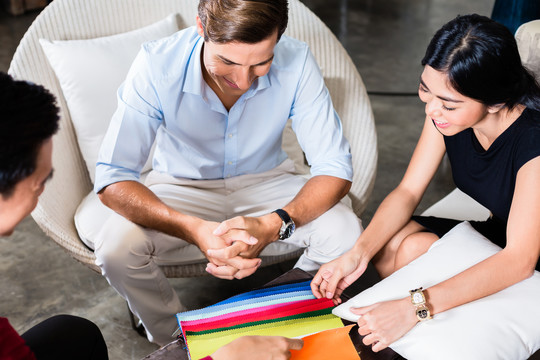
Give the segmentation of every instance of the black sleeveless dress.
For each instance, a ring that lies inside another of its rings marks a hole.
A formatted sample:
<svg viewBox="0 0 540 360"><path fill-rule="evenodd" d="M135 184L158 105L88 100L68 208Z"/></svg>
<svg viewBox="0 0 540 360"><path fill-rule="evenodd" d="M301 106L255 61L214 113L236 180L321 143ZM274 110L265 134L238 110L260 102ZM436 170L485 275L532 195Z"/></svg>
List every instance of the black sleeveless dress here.
<svg viewBox="0 0 540 360"><path fill-rule="evenodd" d="M540 155L540 112L526 108L519 118L499 136L486 151L480 144L471 128L467 129L453 136L444 136L447 154L450 162L454 181L457 187L462 191L490 210L492 215L484 221L471 221L471 225L479 232L496 244L503 248L506 244L506 227L515 187L517 173L524 164ZM414 220L441 237L461 221L434 217L412 216Z"/></svg>

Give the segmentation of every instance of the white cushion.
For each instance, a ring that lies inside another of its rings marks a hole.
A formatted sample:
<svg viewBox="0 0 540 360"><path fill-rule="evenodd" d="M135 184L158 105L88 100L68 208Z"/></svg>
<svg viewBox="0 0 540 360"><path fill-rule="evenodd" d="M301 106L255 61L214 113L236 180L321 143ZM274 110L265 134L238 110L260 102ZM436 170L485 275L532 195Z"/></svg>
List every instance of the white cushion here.
<svg viewBox="0 0 540 360"><path fill-rule="evenodd" d="M484 221L489 217L490 213L488 209L481 205L469 196L457 188L422 213L423 216L432 216L451 219L462 220L462 221L469 220Z"/></svg>
<svg viewBox="0 0 540 360"><path fill-rule="evenodd" d="M140 29L116 35L85 40L50 41L45 39L40 39L40 43L48 60L58 79L69 110L76 134L78 143L92 182L94 182L95 166L101 143L112 116L117 106L117 89L124 80L133 60L144 42L170 35L179 30L179 20L177 14L171 14L165 19ZM143 171L148 170L151 166L149 160Z"/></svg>
<svg viewBox="0 0 540 360"><path fill-rule="evenodd" d="M418 324L400 339L394 342L390 347L408 360L425 359L461 359L526 359L540 347L540 273L536 272L532 277L492 295L435 315L433 319ZM381 301L403 298L409 295L408 290L420 287L428 288L457 274L499 251L499 248L473 229L467 221L456 226L432 246L429 251L395 273L341 305L334 309L334 314L351 321L357 321L358 316L349 311L350 307L366 306Z"/></svg>

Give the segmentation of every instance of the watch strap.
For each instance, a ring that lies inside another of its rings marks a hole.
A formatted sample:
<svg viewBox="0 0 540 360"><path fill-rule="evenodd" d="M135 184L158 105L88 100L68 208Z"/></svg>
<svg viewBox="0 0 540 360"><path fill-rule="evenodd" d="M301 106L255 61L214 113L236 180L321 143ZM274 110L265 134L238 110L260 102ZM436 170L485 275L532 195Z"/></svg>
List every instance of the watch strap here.
<svg viewBox="0 0 540 360"><path fill-rule="evenodd" d="M285 223L289 223L292 221L290 217L286 211L282 209L277 209L273 211L281 218L282 222L283 220Z"/></svg>
<svg viewBox="0 0 540 360"><path fill-rule="evenodd" d="M290 237L293 233L295 229L295 225L294 222L286 211L282 209L276 209L274 212L281 218L282 222L282 226L280 227L279 234L279 240L284 240Z"/></svg>

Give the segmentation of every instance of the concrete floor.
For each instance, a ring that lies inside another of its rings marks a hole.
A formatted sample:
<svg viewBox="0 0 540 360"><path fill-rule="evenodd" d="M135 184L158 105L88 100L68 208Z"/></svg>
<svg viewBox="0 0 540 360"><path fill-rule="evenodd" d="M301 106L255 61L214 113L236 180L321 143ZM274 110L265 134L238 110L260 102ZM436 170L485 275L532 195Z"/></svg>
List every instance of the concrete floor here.
<svg viewBox="0 0 540 360"><path fill-rule="evenodd" d="M377 206L388 192L396 186L405 170L420 131L424 116L423 107L416 94L421 69L420 62L430 38L440 26L457 15L475 12L489 16L495 0L384 0L303 0L330 28L342 42L356 64L370 94L378 132L379 158L377 181L367 209L362 217L364 225L368 224ZM157 348L131 330L126 305L102 277L72 259L42 233L30 217L23 221L12 236L0 239L0 315L8 317L15 328L22 332L44 319L59 313L67 313L86 317L98 324L108 345L111 359L140 359ZM293 264L287 264L263 269L248 279L230 282L209 277L193 279L171 279L180 297L188 308L205 306L244 290L259 286L276 277ZM38 13L32 12L15 18L0 10L0 71L7 71L13 52L25 31ZM453 189L452 182L444 171L440 171L417 211L421 211Z"/></svg>

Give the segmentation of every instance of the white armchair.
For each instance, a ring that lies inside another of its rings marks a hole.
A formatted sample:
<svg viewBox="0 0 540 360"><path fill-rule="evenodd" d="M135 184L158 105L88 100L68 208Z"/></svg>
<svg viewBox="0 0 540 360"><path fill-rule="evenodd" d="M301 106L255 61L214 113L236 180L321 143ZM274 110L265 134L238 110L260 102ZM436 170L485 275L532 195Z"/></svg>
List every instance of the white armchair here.
<svg viewBox="0 0 540 360"><path fill-rule="evenodd" d="M73 257L96 272L101 272L95 264L95 254L80 239L74 221L74 216L80 204L92 192L92 182L81 152L65 94L39 43L39 39L56 40L89 39L127 32L154 23L172 13L179 13L182 22L186 27L194 24L198 0L56 0L44 9L27 31L15 53L9 71L15 78L28 80L45 86L57 97L61 118L60 132L54 138L53 162L55 174L42 196L32 216L43 231ZM351 144L355 171L353 184L350 194L355 212L360 217L373 187L377 159L376 136L371 107L361 78L349 56L331 31L308 9L299 0L290 0L290 19L287 34L308 43L321 68L337 111L342 120L345 133ZM179 266L162 266L167 277L186 277L206 274L204 262ZM298 256L300 250L294 249L283 255L263 258L263 266ZM283 148L295 147L287 141ZM286 134L285 138L290 138L290 134Z"/></svg>

